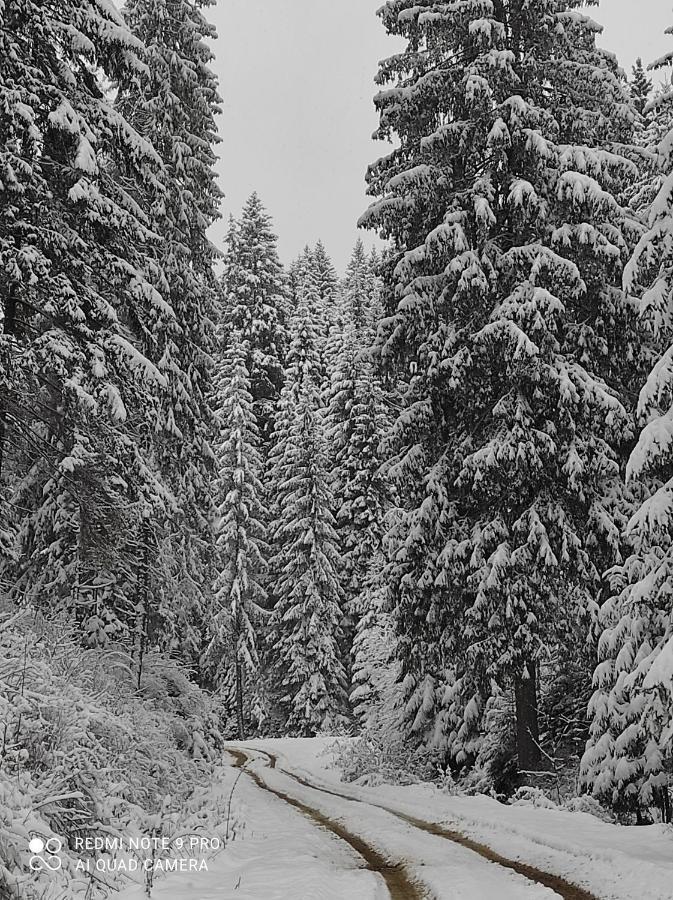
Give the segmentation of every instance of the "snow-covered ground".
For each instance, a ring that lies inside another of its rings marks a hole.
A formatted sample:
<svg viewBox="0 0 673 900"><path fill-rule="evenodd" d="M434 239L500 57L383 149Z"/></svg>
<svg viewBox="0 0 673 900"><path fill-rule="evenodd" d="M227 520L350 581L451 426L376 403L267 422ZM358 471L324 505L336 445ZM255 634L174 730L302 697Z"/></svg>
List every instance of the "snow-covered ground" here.
<svg viewBox="0 0 673 900"><path fill-rule="evenodd" d="M207 872L168 874L157 879L152 890L152 900L222 900L229 897L238 900L283 900L317 898L328 900L376 900L387 897L385 891L377 894L378 880L373 873L362 869L358 856L340 841L317 827L283 801L262 790L245 774L238 779L232 799L233 840L218 854L206 860ZM217 789L229 794L239 773L237 769L230 767L223 770ZM143 884L131 886L116 896L116 900L146 900Z"/></svg>
<svg viewBox="0 0 673 900"><path fill-rule="evenodd" d="M431 785L360 787L341 783L334 761L334 739L281 739L247 743L275 753L282 767L308 777L317 784L338 788L340 792L364 801L379 803L429 822L439 823L487 845L509 859L521 860L584 887L603 900L671 900L673 896L673 827L661 825L627 827L605 823L590 814L524 806L506 806L484 796L474 797L449 795Z"/></svg>
<svg viewBox="0 0 673 900"><path fill-rule="evenodd" d="M156 900L212 900L228 897L244 900L380 900L411 895L388 890L381 871L376 871L343 837L350 834L394 866L399 864L417 889L416 896L447 900L543 900L560 895L441 837L426 833L381 807L460 831L510 859L520 860L582 886L603 900L670 900L673 895L673 832L663 827L627 828L604 823L589 815L537 808L504 806L488 798L451 796L429 785L358 787L340 782L330 749L335 742L324 739L283 739L231 744L232 750L246 750L246 771L225 765L216 789L228 795L238 777L232 804L232 822L235 838L215 857L208 860L208 871L167 875L157 881L151 895ZM143 887L138 885L123 892L119 900L143 900ZM291 773L345 797L322 792L292 779ZM324 817L322 824L296 807L298 803ZM276 768L271 768L265 750L277 758ZM341 834L329 830L335 822Z"/></svg>

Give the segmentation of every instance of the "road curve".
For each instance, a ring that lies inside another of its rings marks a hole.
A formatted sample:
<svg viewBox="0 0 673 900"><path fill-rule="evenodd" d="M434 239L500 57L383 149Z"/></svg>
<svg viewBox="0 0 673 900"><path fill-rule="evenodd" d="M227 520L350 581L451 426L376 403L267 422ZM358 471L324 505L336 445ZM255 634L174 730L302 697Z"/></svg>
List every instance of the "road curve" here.
<svg viewBox="0 0 673 900"><path fill-rule="evenodd" d="M279 766L277 757L268 751L255 748L251 748L246 752L259 754L267 758L270 768L274 769L278 768L282 773L305 787L355 803L364 803L382 809L416 828L429 834L449 840L476 853L487 860L515 872L533 882L539 884L552 890L565 900L599 900L596 896L584 889L562 878L522 862L505 857L488 847L456 831L444 827L438 824L425 821L401 812L383 804L362 800L316 784L293 772Z"/></svg>
<svg viewBox="0 0 673 900"><path fill-rule="evenodd" d="M276 757L263 751L227 748L227 752L234 758L236 767L243 769L259 788L272 794L289 804L315 823L324 828L349 845L366 862L366 868L377 874L384 880L391 900L432 900L432 894L412 879L402 861L393 864L363 839L347 830L343 825L329 818L319 811L293 797L270 786L255 772L245 767L253 758L252 754L260 754L268 758L271 769L276 767ZM282 770L286 774L298 781L294 776Z"/></svg>

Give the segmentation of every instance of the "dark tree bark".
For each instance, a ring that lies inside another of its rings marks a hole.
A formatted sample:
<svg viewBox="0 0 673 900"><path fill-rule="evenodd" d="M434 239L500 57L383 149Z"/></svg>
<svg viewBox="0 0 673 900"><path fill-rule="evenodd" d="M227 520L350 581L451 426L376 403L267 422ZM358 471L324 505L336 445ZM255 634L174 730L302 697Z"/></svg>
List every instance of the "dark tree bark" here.
<svg viewBox="0 0 673 900"><path fill-rule="evenodd" d="M515 680L516 736L519 771L538 771L541 766L541 753L539 743L538 701L537 694L537 665L529 660Z"/></svg>
<svg viewBox="0 0 673 900"><path fill-rule="evenodd" d="M0 479L2 475L5 455L5 447L7 436L7 393L9 388L11 356L8 348L6 348L6 358L0 360L4 373L0 375L7 383L4 389L0 390ZM3 331L4 335L14 335L16 328L16 304L14 290L11 286L8 291L4 312Z"/></svg>
<svg viewBox="0 0 673 900"><path fill-rule="evenodd" d="M137 615L138 657L137 687L140 691L145 652L147 648L149 616L149 589L150 585L149 570L149 547L150 529L148 519L144 518L141 532L142 548L139 583L138 588L139 600L136 615Z"/></svg>
<svg viewBox="0 0 673 900"><path fill-rule="evenodd" d="M243 705L243 674L240 662L237 659L235 668L236 682L235 688L236 692L236 708L237 722L238 738L241 740L245 738L244 728Z"/></svg>

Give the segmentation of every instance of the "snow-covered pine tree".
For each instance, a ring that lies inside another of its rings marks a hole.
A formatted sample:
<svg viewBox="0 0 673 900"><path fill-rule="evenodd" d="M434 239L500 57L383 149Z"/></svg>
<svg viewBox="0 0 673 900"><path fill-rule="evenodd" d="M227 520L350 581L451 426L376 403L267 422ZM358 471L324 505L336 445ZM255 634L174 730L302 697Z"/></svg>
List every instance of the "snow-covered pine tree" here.
<svg viewBox="0 0 673 900"><path fill-rule="evenodd" d="M363 729L368 730L390 725L392 731L399 735L398 704L400 694L398 679L399 663L395 654L396 642L394 621L386 605L385 558L383 553L376 553L369 568L366 586L359 600L357 620L351 653L352 665L350 700L354 715Z"/></svg>
<svg viewBox="0 0 673 900"><path fill-rule="evenodd" d="M572 2L516 0L495 4L472 0L456 5L390 0L379 11L387 31L407 40L407 50L380 64L379 138L398 135L400 146L368 170L369 192L378 198L361 221L394 243L384 265L386 313L377 350L384 365L410 380L402 409L390 435L396 454L391 470L405 498L406 513L394 536L398 545L387 574L395 611L405 683L407 728L417 739L448 748L458 760L468 761L478 749L480 721L486 700L495 690L515 691L519 768L538 767L537 662L572 629L581 635L601 587L600 571L618 552L619 522L604 496L618 475L618 450L630 427L620 394L625 380L637 377L636 331L629 303L621 288L621 268L628 255L628 217L613 196L634 169L618 152L631 139L633 112L614 60L594 46L599 27Z"/></svg>
<svg viewBox="0 0 673 900"><path fill-rule="evenodd" d="M334 512L342 559L340 577L345 599L343 628L348 650L352 644L355 628L364 614L365 600L376 559L381 555L385 516L390 504L389 491L381 473L380 442L389 422L381 388L376 379L371 362L363 351L362 342L368 340L369 335L366 329L359 330L351 323L342 337L328 393L325 414L325 431L331 466L330 486L334 500Z"/></svg>
<svg viewBox="0 0 673 900"><path fill-rule="evenodd" d="M274 520L270 529L273 553L270 565L270 593L274 603L267 651L270 669L277 674L279 705L290 733L306 735L338 728L346 721L347 699L341 628L342 610L342 593L339 580L340 561L327 476L321 417L319 410L321 366L309 305L310 297L305 294L290 328L292 339L288 355L288 369L276 419L269 465L268 489L273 501Z"/></svg>
<svg viewBox="0 0 673 900"><path fill-rule="evenodd" d="M673 483L673 446L671 441L673 412L673 127L669 127L658 147L658 173L653 180L654 196L646 212L646 226L624 275L624 288L639 297L641 314L660 353L640 393L637 411L642 430L628 462L627 477L635 491L641 491L641 502L624 531L629 552L624 564L612 570L613 595L600 610L600 661L594 676L595 691L590 704L591 734L582 763L584 782L594 794L624 812L644 816L650 807L658 806L664 821L672 821L671 797L673 692L673 517L670 500ZM663 96L655 106L665 111L673 98ZM654 65L667 67L673 59L671 51Z"/></svg>
<svg viewBox="0 0 673 900"><path fill-rule="evenodd" d="M366 253L362 240L358 239L354 248L346 270L346 274L340 287L349 321L353 324L359 332L363 332L360 342L363 347L368 345L370 334L365 337L364 332L368 332L380 317L379 302L380 286L375 270L377 263L376 257L372 260Z"/></svg>
<svg viewBox="0 0 673 900"><path fill-rule="evenodd" d="M378 677L377 668L380 663L365 658L375 641L366 632L379 633L382 618L380 580L376 579L381 567L384 520L389 504L389 491L380 472L379 443L388 423L387 411L368 351L373 335L373 323L378 317L379 286L360 239L356 245L334 302L337 313L324 352L326 374L323 395L325 407L325 424L337 534L342 555L341 580L344 591L344 614L342 625L345 641L345 657L350 659L360 701L361 720L365 719L366 695L373 702L376 692L369 690L369 683ZM352 644L358 633L357 651Z"/></svg>
<svg viewBox="0 0 673 900"><path fill-rule="evenodd" d="M644 114L652 88L652 81L646 74L642 64L642 59L638 57L632 69L632 78L630 84L631 97L634 105L640 115Z"/></svg>
<svg viewBox="0 0 673 900"><path fill-rule="evenodd" d="M286 466L287 439L295 417L295 408L302 390L318 400L322 378L322 365L311 313L312 294L304 290L303 282L298 281L296 290L302 294L298 301L299 305L289 324L291 340L287 355L285 380L274 419L274 428L271 437L264 481L268 490L270 521L278 521L283 514L282 499L278 488L289 476ZM269 593L274 593L271 585Z"/></svg>
<svg viewBox="0 0 673 900"><path fill-rule="evenodd" d="M380 282L372 269L361 239L357 240L344 276L331 300L331 323L323 354L325 373L324 385L325 407L330 406L334 393L333 378L341 379L340 371L348 378L355 373L347 373L344 366L343 352L354 358L367 352L372 342L375 326L380 316Z"/></svg>
<svg viewBox="0 0 673 900"><path fill-rule="evenodd" d="M286 350L284 315L287 291L285 275L277 254L277 238L272 229L271 219L256 193L253 193L245 205L239 222L232 222L229 230L222 278L224 335L225 342L229 328L237 330L249 348L250 357L247 361L256 416L263 436L268 437L272 424L274 407L278 399L283 382L283 361Z"/></svg>
<svg viewBox="0 0 673 900"><path fill-rule="evenodd" d="M321 240L319 240L312 252L312 269L321 305L319 321L320 325L326 327L326 332L319 336L326 337L330 329L335 323L334 318L335 312L334 301L336 297L338 288L338 277L334 266Z"/></svg>
<svg viewBox="0 0 673 900"><path fill-rule="evenodd" d="M126 0L123 15L137 37L145 43L146 68L132 78L118 78L118 106L155 147L164 165L159 189L148 197L152 225L163 238L155 258L157 275L156 286L174 316L172 323L154 336L161 348L160 368L166 379L157 434L150 437L161 472L171 487L176 501L170 516L153 519L153 526L170 546L169 555L175 562L166 610L169 616L166 636L188 661L196 663L202 650L212 548L210 485L213 461L211 445L214 423L208 400L216 293L213 265L216 254L206 232L219 215L220 190L215 176L215 146L219 141L216 122L220 102L216 77L211 68L212 52L208 42L217 38L203 11L213 0Z"/></svg>
<svg viewBox="0 0 673 900"><path fill-rule="evenodd" d="M294 422L287 439L283 462L288 478L277 487L282 504L282 516L273 523L272 532L276 554L272 560L274 604L270 630L274 669L281 685L280 705L286 712L287 727L290 733L304 735L337 730L346 723L347 698L341 634L342 600L338 573L339 557L331 510L331 498L327 483L324 450L320 433L320 419L310 395L302 391L293 407Z"/></svg>
<svg viewBox="0 0 673 900"><path fill-rule="evenodd" d="M343 317L338 295L338 280L336 271L321 241L312 249L307 245L290 267L289 276L290 289L293 296L293 306L295 311L299 306L303 297L308 297L311 316L316 337L316 345L326 366L325 354L330 337L343 328Z"/></svg>
<svg viewBox="0 0 673 900"><path fill-rule="evenodd" d="M166 327L173 313L151 284L148 250L157 244L151 221L136 200L159 189L162 162L153 148L111 104L103 82L141 77L143 44L131 34L113 3L61 0L49 4L28 1L0 6L0 267L1 337L0 457L4 471L9 451L13 472L23 475L13 487L12 510L22 510L18 539L20 563L10 574L20 597L45 605L66 601L74 604L81 589L94 576L113 585L113 591L127 609L133 600L126 587L137 547L124 533L147 502L161 507L167 498L139 437L157 426L158 396L167 381L156 365L159 356L151 335ZM88 618L95 601L88 599L77 607L80 620ZM141 351L135 340L139 333L148 337Z"/></svg>
<svg viewBox="0 0 673 900"><path fill-rule="evenodd" d="M217 512L215 529L217 574L210 631L211 640L205 656L206 667L213 672L214 683L235 711L238 737L243 738L259 728L267 715L263 680L260 672L259 649L263 641L263 628L267 615L264 607L266 596L263 584L267 548L263 538L267 516L261 480L262 460L259 451L259 438L246 359L250 358L250 349L235 331L228 335L228 347L222 363L215 372L213 407L218 421L219 433L215 448L218 469L213 489Z"/></svg>
<svg viewBox="0 0 673 900"><path fill-rule="evenodd" d="M299 290L302 280L306 277L311 257L311 251L309 246L305 244L305 247L291 263L288 269L288 290L290 297L288 309L292 311L287 319L288 323L296 311L298 303L298 299Z"/></svg>

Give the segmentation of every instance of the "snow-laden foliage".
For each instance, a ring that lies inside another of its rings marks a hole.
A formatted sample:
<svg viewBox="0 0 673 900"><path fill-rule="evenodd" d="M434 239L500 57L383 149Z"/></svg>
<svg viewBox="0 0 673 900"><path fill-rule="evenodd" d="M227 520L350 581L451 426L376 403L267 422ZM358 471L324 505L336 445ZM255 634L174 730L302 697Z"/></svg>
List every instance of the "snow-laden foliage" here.
<svg viewBox="0 0 673 900"><path fill-rule="evenodd" d="M448 4L389 0L379 12L387 32L407 40L407 49L380 64L379 138L397 137L399 146L368 169L369 192L376 198L361 222L393 242L383 271L386 315L379 329L378 354L389 375L409 382L390 436L393 475L407 509L393 536L398 546L387 571L404 669L407 731L418 741L445 748L460 762L468 763L478 751L487 698L513 684L516 691L519 764L523 770L541 765L535 691L540 662L572 632L585 630L600 594L602 570L618 558L621 525L619 473L621 447L633 428L622 390L642 369L634 309L620 282L637 224L616 198L636 169L621 149L631 141L634 112L613 57L595 48L596 24L573 3L545 0Z"/></svg>
<svg viewBox="0 0 673 900"><path fill-rule="evenodd" d="M149 341L167 385L161 393L155 434L138 438L152 444L153 457L174 499L166 515L153 503L151 528L169 547L176 566L165 575L169 604L175 611L164 626L172 629L172 640L194 663L199 658L202 640L202 624L208 600L207 584L210 576L210 482L212 471L212 441L214 424L208 401L216 290L212 267L216 253L206 232L218 217L221 195L215 172L219 98L210 42L217 36L204 14L211 0L126 0L123 15L136 36L145 44L142 57L145 67L132 78L118 78L117 106L154 147L162 162L158 188L143 198L154 229L162 238L151 257L155 287L173 318L160 328L139 335L141 347Z"/></svg>
<svg viewBox="0 0 673 900"><path fill-rule="evenodd" d="M251 391L255 405L255 410L263 435L267 437L273 421L273 410L283 384L283 362L286 350L286 339L284 322L287 300L286 280L277 252L277 239L272 230L271 220L257 194L253 193L244 206L240 220L230 222L221 285L223 296L223 337L226 342L231 329L237 331L249 348L246 364L250 373Z"/></svg>
<svg viewBox="0 0 673 900"><path fill-rule="evenodd" d="M381 315L380 302L381 285L377 273L377 265L376 256L367 256L361 239L358 239L351 256L340 288L348 320L356 327L361 347L368 347L370 331L377 323Z"/></svg>
<svg viewBox="0 0 673 900"><path fill-rule="evenodd" d="M653 86L651 78L648 77L643 67L642 60L639 56L632 68L632 79L630 83L630 89L633 103L638 112L643 115L648 104L650 94Z"/></svg>
<svg viewBox="0 0 673 900"><path fill-rule="evenodd" d="M341 566L326 467L326 457L319 404L320 361L309 308L309 298L305 297L290 328L293 337L288 355L289 368L279 405L270 457L270 482L273 486L271 538L273 554L270 564L270 591L274 603L270 624L268 649L271 671L275 674L277 700L290 734L306 735L339 730L346 724L347 697L342 627L343 593L338 574Z"/></svg>
<svg viewBox="0 0 673 900"><path fill-rule="evenodd" d="M391 504L390 491L382 473L379 443L389 420L381 388L377 381L370 361L363 357L359 345L360 334L351 323L343 336L331 380L325 418L325 432L331 460L331 489L336 528L341 553L340 580L344 596L344 633L352 658L353 705L363 719L376 701L378 692L374 682L388 670L381 652L392 640L392 632L382 609L383 597L381 577L386 516Z"/></svg>
<svg viewBox="0 0 673 900"><path fill-rule="evenodd" d="M295 315L301 304L307 303L315 334L315 345L321 361L321 377L329 381L329 370L334 358L334 339L338 340L344 326L343 311L343 304L339 295L337 273L321 241L312 249L307 245L290 267L289 276L291 316Z"/></svg>
<svg viewBox="0 0 673 900"><path fill-rule="evenodd" d="M196 828L205 820L221 822L225 810L209 808L212 799L205 792L221 747L216 704L190 681L187 672L168 658L150 655L138 691L133 663L121 647L83 651L75 628L62 621L45 619L31 611L11 615L4 609L0 626L0 716L2 723L0 785L0 894L18 900L34 900L75 888L93 898L106 896L121 885L122 873L87 873L75 865L84 855L76 849L74 838L109 836L122 839L154 833L169 836ZM63 866L58 873L30 871L28 843L33 836L61 838Z"/></svg>
<svg viewBox="0 0 673 900"><path fill-rule="evenodd" d="M646 212L646 225L625 272L624 287L638 296L642 317L661 353L640 391L637 413L642 429L628 462L627 478L645 494L626 527L628 555L623 564L611 571L613 594L600 611L599 663L594 676L595 692L589 708L593 719L591 737L583 762L584 780L595 795L624 811L635 811L638 815L655 805L666 822L672 820L670 790L673 765L673 595L670 584L673 571L672 445L673 399L673 334L671 314L673 307L673 130L670 126L670 97L663 96L652 102L653 109L663 110L668 127L658 145L658 170L650 182L656 188ZM667 66L673 57L670 53L658 63Z"/></svg>
<svg viewBox="0 0 673 900"><path fill-rule="evenodd" d="M266 593L263 583L267 547L264 538L267 515L261 482L262 462L258 449L259 437L253 406L249 374L246 366L247 346L235 332L216 376L216 391L213 404L220 428L220 436L215 445L218 469L213 491L217 508L215 565L217 572L210 630L212 635L206 654L207 666L213 671L215 682L228 708L236 710L238 738L246 737L251 728L257 730L266 716L264 689L259 657L260 629L265 620Z"/></svg>
<svg viewBox="0 0 673 900"><path fill-rule="evenodd" d="M105 80L137 79L143 71L142 47L112 3L58 1L54 3L26 2L0 5L0 285L2 332L0 339L0 471L12 475L11 505L2 510L2 521L16 521L18 509L17 566L10 570L16 593L40 604L71 598L75 585L101 574L126 596L134 548L124 540L129 522L149 500L161 509L168 498L155 482L148 448L136 439L139 433L153 431L158 421L159 396L166 383L151 342L142 338L170 325L174 312L153 286L153 274L145 251L159 242L152 220L137 198L160 190L161 161L154 147L110 102Z"/></svg>

